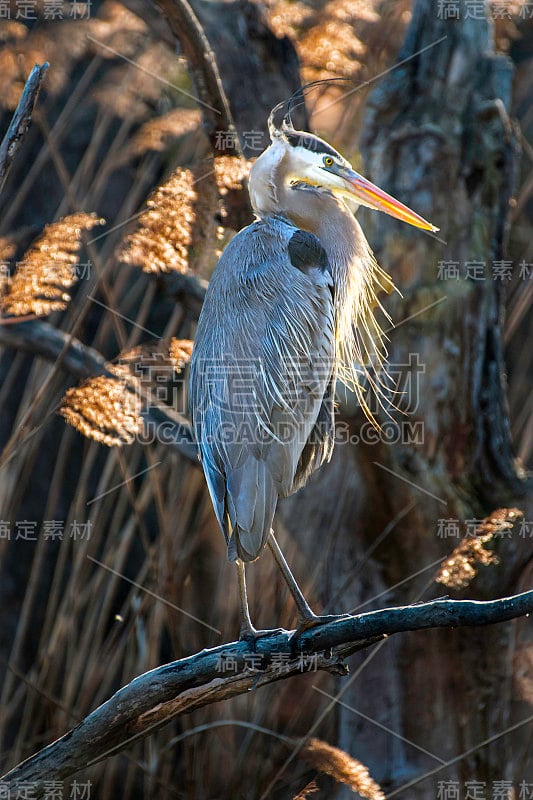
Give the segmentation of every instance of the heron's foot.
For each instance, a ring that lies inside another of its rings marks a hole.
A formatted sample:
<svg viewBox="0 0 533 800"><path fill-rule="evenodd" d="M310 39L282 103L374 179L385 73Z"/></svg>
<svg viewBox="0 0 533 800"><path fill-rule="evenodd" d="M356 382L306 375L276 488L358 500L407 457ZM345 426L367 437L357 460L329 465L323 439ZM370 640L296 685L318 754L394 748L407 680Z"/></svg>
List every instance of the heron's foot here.
<svg viewBox="0 0 533 800"><path fill-rule="evenodd" d="M350 618L350 613L325 615L317 615L312 612L304 616L300 616L298 622L298 626L295 633L298 634L315 627L340 620Z"/></svg>

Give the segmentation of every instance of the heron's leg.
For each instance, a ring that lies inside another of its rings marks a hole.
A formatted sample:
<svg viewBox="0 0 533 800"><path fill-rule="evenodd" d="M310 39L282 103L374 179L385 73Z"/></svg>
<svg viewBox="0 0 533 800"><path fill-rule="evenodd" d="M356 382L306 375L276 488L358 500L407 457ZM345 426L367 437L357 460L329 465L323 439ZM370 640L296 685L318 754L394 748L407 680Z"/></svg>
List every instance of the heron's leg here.
<svg viewBox="0 0 533 800"><path fill-rule="evenodd" d="M283 554L272 531L268 540L268 545L270 549L296 604L297 608L300 627L306 623L316 620L317 616L312 611L297 583Z"/></svg>
<svg viewBox="0 0 533 800"><path fill-rule="evenodd" d="M249 611L245 573L245 567L244 563L240 558L235 561L237 569L239 590L240 614L240 627L239 638L245 638L250 635L256 633L255 629L252 624Z"/></svg>
<svg viewBox="0 0 533 800"><path fill-rule="evenodd" d="M268 540L268 545L293 597L297 608L298 618L298 629L301 631L312 627L339 619L348 615L317 615L312 611L295 579L274 535L272 530Z"/></svg>
<svg viewBox="0 0 533 800"><path fill-rule="evenodd" d="M245 573L245 563L240 559L236 559L239 587L240 615L240 622L239 639L244 640L250 643L255 647L255 642L260 638L267 636L271 636L285 632L281 628L262 630L256 630L252 623L249 612Z"/></svg>

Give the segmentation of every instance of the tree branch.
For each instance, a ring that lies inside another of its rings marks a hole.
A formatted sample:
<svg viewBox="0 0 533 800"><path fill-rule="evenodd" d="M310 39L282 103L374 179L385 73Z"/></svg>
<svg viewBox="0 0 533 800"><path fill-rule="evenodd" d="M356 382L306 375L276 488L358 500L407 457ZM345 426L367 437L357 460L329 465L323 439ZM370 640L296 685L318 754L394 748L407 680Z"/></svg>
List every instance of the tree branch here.
<svg viewBox="0 0 533 800"><path fill-rule="evenodd" d="M85 345L76 338L70 339L70 335L37 318L28 321L7 325L0 324L0 345L12 347L54 362L63 354L61 366L74 376L81 379L101 375L116 379L116 375L109 370L107 361L97 350ZM172 447L194 463L198 464L196 444L190 427L185 419L167 406L152 404L142 410L146 435L150 440L154 439Z"/></svg>
<svg viewBox="0 0 533 800"><path fill-rule="evenodd" d="M204 300L208 282L192 274L174 272L162 273L156 277L163 285L166 293L177 301L184 305L194 318L198 318Z"/></svg>
<svg viewBox="0 0 533 800"><path fill-rule="evenodd" d="M27 80L20 99L8 129L0 145L0 191L1 191L14 158L26 135L30 124L33 111L40 89L49 66L48 61L41 65L35 65L32 70Z"/></svg>
<svg viewBox="0 0 533 800"><path fill-rule="evenodd" d="M227 98L223 88L215 56L203 29L194 11L187 0L155 0L156 4L167 18L170 29L180 44L182 51L190 66L199 104L202 110L205 129L213 150L219 154L242 155L241 149Z"/></svg>
<svg viewBox="0 0 533 800"><path fill-rule="evenodd" d="M164 725L180 714L254 690L264 685L313 669L347 674L343 659L360 649L367 647L391 634L428 628L486 625L510 620L533 612L533 590L521 594L493 601L436 600L411 606L395 607L339 619L297 635L293 632L274 630L257 640L253 648L245 641L228 643L159 667L140 676L125 686L65 735L15 767L1 778L1 785L8 784L11 790L24 782L31 782L36 797L42 797L46 782L67 779L81 769L103 760Z"/></svg>

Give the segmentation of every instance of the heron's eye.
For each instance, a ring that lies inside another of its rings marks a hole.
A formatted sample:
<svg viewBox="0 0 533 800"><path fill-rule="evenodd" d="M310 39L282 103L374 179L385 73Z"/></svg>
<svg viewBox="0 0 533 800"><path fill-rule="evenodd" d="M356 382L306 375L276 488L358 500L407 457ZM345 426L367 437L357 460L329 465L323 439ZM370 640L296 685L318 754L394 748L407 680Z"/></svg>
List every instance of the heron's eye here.
<svg viewBox="0 0 533 800"><path fill-rule="evenodd" d="M330 168L331 167L334 165L334 159L330 156L325 156L323 160L323 162L325 166Z"/></svg>

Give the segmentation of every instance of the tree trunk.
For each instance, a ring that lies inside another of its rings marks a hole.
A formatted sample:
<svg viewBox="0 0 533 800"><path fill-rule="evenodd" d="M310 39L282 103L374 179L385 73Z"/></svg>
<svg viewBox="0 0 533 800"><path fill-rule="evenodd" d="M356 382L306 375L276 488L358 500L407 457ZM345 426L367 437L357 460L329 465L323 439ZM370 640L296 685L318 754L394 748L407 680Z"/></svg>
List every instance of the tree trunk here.
<svg viewBox="0 0 533 800"><path fill-rule="evenodd" d="M502 282L492 278L492 265L504 258L509 205L517 168L517 132L507 115L511 99L512 63L493 51L491 24L485 19L469 19L462 3L460 20L442 20L432 0L418 0L399 61L408 61L390 72L369 98L363 142L366 175L442 229L436 236L426 236L373 212L358 214L381 265L390 273L402 294L391 298L387 308L399 329L390 331L389 358L393 374L401 377L397 402L410 416L392 412L397 424L386 422L378 442L372 445L370 425L357 415L348 420L350 433L361 440L357 445L337 445L332 464L317 476L312 486L283 505L283 518L289 531L308 535L308 549L318 557L326 550L329 580L324 596L336 608L351 609L380 595L371 607L440 595L444 589L433 581L440 560L457 544L455 524L480 518L502 505L525 501L525 486L516 469L509 429L502 349ZM493 736L527 715L527 707L513 693L512 665L520 626L495 626L482 631L417 633L382 646L343 696L343 702L400 735L390 735L347 708L338 709L339 745L360 758L389 792ZM402 792L397 797L435 799L441 781L459 782L461 798L468 780L485 781L485 796L491 797L495 781L524 780L524 747L519 734L505 736ZM530 553L528 539L517 536L505 543L501 567L481 567L485 574L456 596L497 597L520 584ZM466 263L479 261L483 280L465 278ZM368 658L361 654L351 672Z"/></svg>

